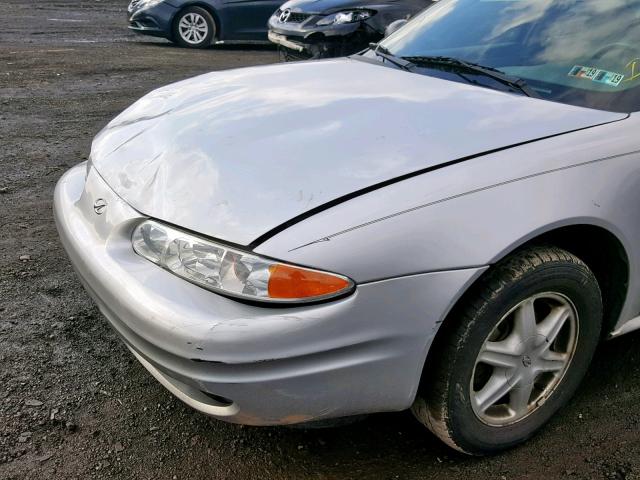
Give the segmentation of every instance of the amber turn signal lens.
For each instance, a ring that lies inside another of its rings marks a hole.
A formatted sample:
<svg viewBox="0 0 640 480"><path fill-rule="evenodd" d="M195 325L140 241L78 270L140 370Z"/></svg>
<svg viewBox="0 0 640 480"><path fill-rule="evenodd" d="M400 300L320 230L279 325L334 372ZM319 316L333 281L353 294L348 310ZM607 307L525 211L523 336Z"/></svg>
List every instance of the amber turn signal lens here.
<svg viewBox="0 0 640 480"><path fill-rule="evenodd" d="M314 297L319 297L334 296L342 291L348 290L353 284L346 278L326 273L280 264L276 264L269 267L270 274L268 284L268 294L270 298L277 299L310 299Z"/></svg>

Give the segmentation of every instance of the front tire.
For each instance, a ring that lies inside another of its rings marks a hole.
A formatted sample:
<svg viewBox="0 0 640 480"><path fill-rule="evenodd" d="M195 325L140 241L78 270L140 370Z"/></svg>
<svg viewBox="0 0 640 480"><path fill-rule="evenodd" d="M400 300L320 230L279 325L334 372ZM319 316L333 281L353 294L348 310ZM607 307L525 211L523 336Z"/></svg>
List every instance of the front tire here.
<svg viewBox="0 0 640 480"><path fill-rule="evenodd" d="M191 6L186 8L179 12L174 21L173 26L173 38L175 42L181 46L189 48L206 48L211 44L216 32L216 24L211 14L206 10L200 7Z"/></svg>
<svg viewBox="0 0 640 480"><path fill-rule="evenodd" d="M447 444L462 452L475 455L491 454L514 446L528 439L548 421L573 395L587 370L599 340L602 320L602 299L597 280L585 263L567 251L554 247L534 247L519 252L496 265L480 283L473 288L454 312L431 352L418 396L412 410L416 418Z"/></svg>

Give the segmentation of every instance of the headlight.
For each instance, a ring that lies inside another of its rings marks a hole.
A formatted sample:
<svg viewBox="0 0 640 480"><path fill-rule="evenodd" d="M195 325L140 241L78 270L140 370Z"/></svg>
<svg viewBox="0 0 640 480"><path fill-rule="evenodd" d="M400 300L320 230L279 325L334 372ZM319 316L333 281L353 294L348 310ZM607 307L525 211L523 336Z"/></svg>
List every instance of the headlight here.
<svg viewBox="0 0 640 480"><path fill-rule="evenodd" d="M194 236L154 221L144 221L135 228L132 237L133 248L136 253L178 276L209 290L231 296L266 302L285 303L316 301L335 297L351 292L355 286L353 281L343 276L287 264Z"/></svg>
<svg viewBox="0 0 640 480"><path fill-rule="evenodd" d="M335 13L327 16L318 21L317 25L323 26L335 24L342 24L358 22L366 19L372 16L373 12L365 10L355 10L351 11L344 11Z"/></svg>
<svg viewBox="0 0 640 480"><path fill-rule="evenodd" d="M154 6L164 1L165 0L132 0L128 8L129 12L136 10L146 9Z"/></svg>

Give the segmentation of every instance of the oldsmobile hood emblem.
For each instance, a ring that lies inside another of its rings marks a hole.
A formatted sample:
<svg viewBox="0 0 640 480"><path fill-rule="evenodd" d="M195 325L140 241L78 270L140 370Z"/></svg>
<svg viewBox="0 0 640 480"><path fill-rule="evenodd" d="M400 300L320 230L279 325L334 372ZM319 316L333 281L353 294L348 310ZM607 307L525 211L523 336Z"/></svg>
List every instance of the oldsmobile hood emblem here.
<svg viewBox="0 0 640 480"><path fill-rule="evenodd" d="M104 199L100 198L96 199L93 205L94 212L98 215L100 215L105 212L107 207L107 203Z"/></svg>

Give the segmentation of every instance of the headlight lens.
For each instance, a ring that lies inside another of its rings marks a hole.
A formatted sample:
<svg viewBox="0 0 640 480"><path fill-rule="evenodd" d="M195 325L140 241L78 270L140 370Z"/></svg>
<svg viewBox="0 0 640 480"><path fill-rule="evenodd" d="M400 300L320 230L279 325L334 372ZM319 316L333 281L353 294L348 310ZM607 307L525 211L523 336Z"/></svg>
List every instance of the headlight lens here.
<svg viewBox="0 0 640 480"><path fill-rule="evenodd" d="M372 16L373 12L366 10L355 10L351 11L344 11L335 13L327 16L318 21L317 24L323 26L335 24L342 24L358 22L366 19Z"/></svg>
<svg viewBox="0 0 640 480"><path fill-rule="evenodd" d="M164 1L165 0L132 0L128 8L128 12L132 12L135 10L139 10L149 8L154 6Z"/></svg>
<svg viewBox="0 0 640 480"><path fill-rule="evenodd" d="M349 278L339 275L286 264L201 238L164 225L158 222L148 220L143 222L135 228L132 237L133 248L136 253L167 270L189 281L212 291L227 295L266 302L287 303L316 301L335 297L351 292L356 284Z"/></svg>

